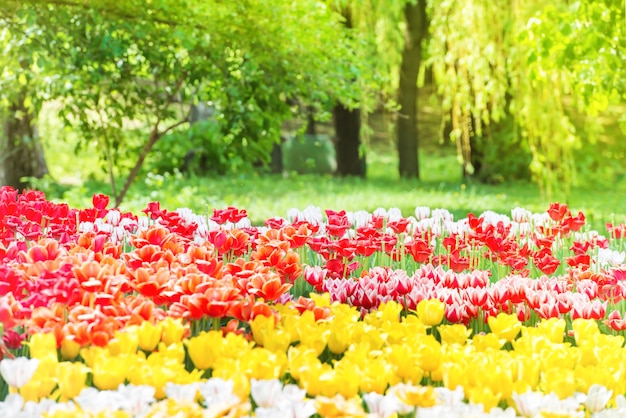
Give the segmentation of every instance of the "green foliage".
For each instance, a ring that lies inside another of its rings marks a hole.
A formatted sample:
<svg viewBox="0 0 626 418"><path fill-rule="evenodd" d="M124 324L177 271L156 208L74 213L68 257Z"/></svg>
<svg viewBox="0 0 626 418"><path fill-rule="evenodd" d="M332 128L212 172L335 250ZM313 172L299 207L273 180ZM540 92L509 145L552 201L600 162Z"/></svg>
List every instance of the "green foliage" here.
<svg viewBox="0 0 626 418"><path fill-rule="evenodd" d="M530 180L529 166L532 158L528 145L520 136L517 131L518 127L513 119L509 117L497 123L492 123L484 128L484 136L475 136L471 138L472 156L472 163L476 169L475 178L483 182L497 184L505 181Z"/></svg>
<svg viewBox="0 0 626 418"><path fill-rule="evenodd" d="M336 155L334 145L328 136L324 135L304 135L300 137L288 137L282 145L282 152L285 172L295 172L301 174L333 174L337 168Z"/></svg>
<svg viewBox="0 0 626 418"><path fill-rule="evenodd" d="M314 0L290 1L284 0L231 2L196 0L184 2L169 0L132 0L121 2L76 0L60 1L26 0L7 0L0 5L2 16L16 12L20 19L8 19L1 22L13 32L28 28L40 34L41 44L30 43L24 53L36 57L49 50L53 51L47 69L55 72L50 97L63 100L61 114L66 122L81 131L81 146L95 142L114 184L119 158L133 152L127 145L123 132L133 128L147 132L130 176L137 174L144 157L164 135L185 128L191 106L198 101L213 101L221 110L218 116L224 147L266 160L273 145L278 139L282 122L293 114L287 100L295 98L328 106L336 99L354 106L365 98L365 84L374 77L367 63L357 60L358 42L342 24L339 16L322 2ZM18 73L13 63L13 75Z"/></svg>
<svg viewBox="0 0 626 418"><path fill-rule="evenodd" d="M508 116L512 117L518 127L518 139L531 153L530 169L535 179L548 195L558 189L569 190L576 182L576 155L583 145L582 139L589 143L596 141L593 125L597 123L596 117L612 103L620 103L626 92L622 68L626 52L624 40L624 10L622 2L588 0L547 2L537 0L522 2L512 0L480 1L473 0L453 1L444 0L430 3L431 25L431 40L429 44L429 63L433 68L445 111L450 113L454 128L452 138L460 143L459 148L465 161L469 160L470 135L482 136L485 127ZM579 112L585 123L580 127L570 116L572 108ZM598 162L603 158L600 153L592 153Z"/></svg>

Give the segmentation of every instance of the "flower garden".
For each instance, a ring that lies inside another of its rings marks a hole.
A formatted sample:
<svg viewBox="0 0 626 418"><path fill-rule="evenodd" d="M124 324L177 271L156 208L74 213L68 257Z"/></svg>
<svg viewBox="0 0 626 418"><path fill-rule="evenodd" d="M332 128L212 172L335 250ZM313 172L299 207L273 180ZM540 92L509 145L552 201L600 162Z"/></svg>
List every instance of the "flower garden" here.
<svg viewBox="0 0 626 418"><path fill-rule="evenodd" d="M0 188L0 376L0 416L5 417L449 417L626 417L626 316L626 223L608 224L605 233L589 230L584 215L555 202L542 214L516 208L508 215L489 212L455 221L447 210L419 207L407 218L394 208L352 213L311 208L266 220L264 226L252 226L245 210L228 207L203 216L182 208L171 212L151 202L141 215L110 209L107 196L94 195L92 208L76 209L48 201L41 192Z"/></svg>

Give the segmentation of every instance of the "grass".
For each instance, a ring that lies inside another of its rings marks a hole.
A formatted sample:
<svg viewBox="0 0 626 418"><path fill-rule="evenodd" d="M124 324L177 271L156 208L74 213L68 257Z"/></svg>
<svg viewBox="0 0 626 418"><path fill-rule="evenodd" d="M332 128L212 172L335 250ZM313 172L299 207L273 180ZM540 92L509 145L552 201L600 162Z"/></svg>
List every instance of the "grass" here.
<svg viewBox="0 0 626 418"><path fill-rule="evenodd" d="M489 185L464 181L453 149L427 142L420 155L421 180L399 179L397 171L397 159L390 143L379 139L372 146L368 156L368 179L305 175L264 175L256 174L205 178L152 174L139 178L131 188L120 209L138 213L152 201L159 201L163 207L172 210L181 207L188 207L198 213L212 213L212 209L230 206L247 209L252 222L259 225L267 218L286 215L290 208L305 209L309 204L323 209L368 210L396 207L406 216L412 215L416 206L449 209L458 220L470 213L479 214L488 210L509 214L513 207L523 207L536 212L544 211L552 201L566 202L574 211L583 210L592 228L603 231L605 222L623 222L626 215L626 182L602 188L576 188L568 195L543 196L536 185L520 182ZM92 148L75 155L73 151L74 133L56 127L49 113L44 119L43 128L47 133L45 147L50 170L55 181L43 181L38 185L53 200L66 202L75 207L91 206L91 196L95 193L111 194L110 186Z"/></svg>

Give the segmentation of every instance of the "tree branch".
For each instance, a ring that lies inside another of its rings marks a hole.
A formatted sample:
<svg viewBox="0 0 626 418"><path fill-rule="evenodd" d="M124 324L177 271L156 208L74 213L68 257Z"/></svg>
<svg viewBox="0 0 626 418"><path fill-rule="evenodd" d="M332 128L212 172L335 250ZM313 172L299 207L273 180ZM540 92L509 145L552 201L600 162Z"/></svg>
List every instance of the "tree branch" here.
<svg viewBox="0 0 626 418"><path fill-rule="evenodd" d="M159 125L162 121L160 114L167 106L171 105L174 97L181 87L186 78L186 74L183 74L177 82L176 86L168 96L162 107L157 113L157 119L153 127L148 141L144 146L135 165L131 171L119 195L115 196L115 206L119 207L133 182L140 170L147 156L159 139L177 127L189 122L193 106L194 105L190 105L187 115L181 120L171 125L162 131L159 131Z"/></svg>
<svg viewBox="0 0 626 418"><path fill-rule="evenodd" d="M129 21L144 20L169 26L176 27L181 26L181 22L149 14L142 10L143 13L132 12L132 9L125 11L117 5L123 5L125 2L116 3L116 7L107 7L107 5L101 3L66 0L2 0L9 4L13 4L18 6L22 6L26 4L30 4L34 6L48 6L67 7L81 9L85 11L97 11L103 14ZM197 22L193 22L191 27L206 31L207 27Z"/></svg>

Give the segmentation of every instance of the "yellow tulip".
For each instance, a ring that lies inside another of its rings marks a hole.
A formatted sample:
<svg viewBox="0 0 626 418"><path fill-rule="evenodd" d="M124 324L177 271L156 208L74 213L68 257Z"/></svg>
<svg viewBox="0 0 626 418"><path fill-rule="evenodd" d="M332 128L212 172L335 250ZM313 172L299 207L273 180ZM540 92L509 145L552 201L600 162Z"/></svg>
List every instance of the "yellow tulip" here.
<svg viewBox="0 0 626 418"><path fill-rule="evenodd" d="M138 327L130 327L123 331L117 331L115 334L113 339L107 344L107 348L110 354L114 356L124 354L136 354L139 347L139 340Z"/></svg>
<svg viewBox="0 0 626 418"><path fill-rule="evenodd" d="M489 388L494 394L498 393L502 399L507 399L511 397L513 392L513 379L511 367L507 362L501 361L491 361L488 366L489 373L481 373L479 381L483 382L485 386Z"/></svg>
<svg viewBox="0 0 626 418"><path fill-rule="evenodd" d="M428 300L423 300L418 303L416 311L419 318L426 326L434 326L439 325L442 321L444 316L445 310L445 304L437 299L430 299Z"/></svg>
<svg viewBox="0 0 626 418"><path fill-rule="evenodd" d="M331 397L338 394L346 398L350 398L358 395L360 382L360 375L355 368L341 366L338 369L324 368L325 371L318 376L320 388L318 390L319 395Z"/></svg>
<svg viewBox="0 0 626 418"><path fill-rule="evenodd" d="M536 390L539 383L540 371L540 363L536 361L533 357L527 356L519 357L514 360L515 378L516 382L515 383L518 393L523 393L530 389L531 390Z"/></svg>
<svg viewBox="0 0 626 418"><path fill-rule="evenodd" d="M377 392L375 393L384 394L390 383L397 383L397 381L392 381L394 378L390 364L380 358L370 358L364 368L351 368L354 370L359 370L360 378L359 388L362 393Z"/></svg>
<svg viewBox="0 0 626 418"><path fill-rule="evenodd" d="M160 323L162 330L161 341L167 346L171 345L171 344L180 342L182 341L186 331L186 327L183 324L181 319L175 319L171 317L168 317Z"/></svg>
<svg viewBox="0 0 626 418"><path fill-rule="evenodd" d="M351 341L352 337L352 326L347 324L339 324L339 326L335 326L335 321L333 321L328 338L327 344L330 351L335 354L340 354L344 352L348 347Z"/></svg>
<svg viewBox="0 0 626 418"><path fill-rule="evenodd" d="M131 366L128 380L131 384L138 385L147 385L155 388L155 393L154 395L156 399L161 399L165 398L165 394L164 389L167 382L178 383L174 377L176 374L165 365L156 366L143 361L132 364Z"/></svg>
<svg viewBox="0 0 626 418"><path fill-rule="evenodd" d="M58 362L57 345L56 336L52 333L37 333L32 335L28 343L30 355L31 358L36 358L40 360L49 360L54 362Z"/></svg>
<svg viewBox="0 0 626 418"><path fill-rule="evenodd" d="M322 394L324 390L328 390L328 382L331 381L335 373L331 366L327 364L322 364L316 357L305 364L302 364L297 370L299 377L299 384L306 390L308 395L314 397ZM355 392L358 392L358 384Z"/></svg>
<svg viewBox="0 0 626 418"><path fill-rule="evenodd" d="M31 401L36 402L45 397L49 396L57 384L56 377L56 370L58 363L57 357L53 358L46 357L45 359L41 360L32 378L23 386L18 391L25 401Z"/></svg>
<svg viewBox="0 0 626 418"><path fill-rule="evenodd" d="M241 358L241 365L242 371L246 373L250 378L263 379L274 379L282 377L282 376L286 370L287 362L287 355L283 352L272 352L264 348L257 347L251 350L246 356Z"/></svg>
<svg viewBox="0 0 626 418"><path fill-rule="evenodd" d="M413 406L426 408L434 406L438 403L437 396L432 386L423 386L417 385L417 386L405 384L400 384L393 386L389 389L388 394L392 393L405 404Z"/></svg>
<svg viewBox="0 0 626 418"><path fill-rule="evenodd" d="M561 369L573 369L580 363L581 355L581 350L569 348L563 345L555 345L550 349L544 350L541 354L540 361L543 370L554 369L552 368Z"/></svg>
<svg viewBox="0 0 626 418"><path fill-rule="evenodd" d="M481 334L475 335L472 339L472 343L476 350L482 352L491 349L498 350L504 345L505 341L499 338L496 334L489 333L487 334Z"/></svg>
<svg viewBox="0 0 626 418"><path fill-rule="evenodd" d="M158 324L154 325L148 321L145 321L138 327L137 332L139 343L139 347L144 351L149 352L153 351L161 340L162 331L162 327Z"/></svg>
<svg viewBox="0 0 626 418"><path fill-rule="evenodd" d="M436 370L441 366L442 358L441 345L433 336L429 335L419 338L419 345L416 349L419 354L419 358L418 363L420 368L427 372L431 372Z"/></svg>
<svg viewBox="0 0 626 418"><path fill-rule="evenodd" d="M313 325L300 329L300 343L302 346L309 347L313 348L319 355L323 352L327 345L328 340L331 332L327 329L326 329Z"/></svg>
<svg viewBox="0 0 626 418"><path fill-rule="evenodd" d="M154 360L158 358L162 358L168 360L173 361L180 364L184 363L185 357L185 351L184 346L182 342L174 343L166 346L164 342L160 342L157 347L157 351L150 354L149 360Z"/></svg>
<svg viewBox="0 0 626 418"><path fill-rule="evenodd" d="M264 342L265 334L275 328L275 321L273 317L268 317L261 315L257 315L253 320L249 322L250 328L252 332L252 335L256 343L261 346L264 346Z"/></svg>
<svg viewBox="0 0 626 418"><path fill-rule="evenodd" d="M386 359L392 366L398 378L405 382L419 383L422 379L424 374L423 370L418 365L419 356L413 348L406 344L389 346L386 350Z"/></svg>
<svg viewBox="0 0 626 418"><path fill-rule="evenodd" d="M371 350L378 350L382 349L386 342L387 335L381 332L379 328L359 322L357 327L355 326L353 337L355 343L363 344L368 345Z"/></svg>
<svg viewBox="0 0 626 418"><path fill-rule="evenodd" d="M321 307L329 307L331 306L330 293L324 293L320 294L311 292L310 295L311 300L313 300L316 306Z"/></svg>
<svg viewBox="0 0 626 418"><path fill-rule="evenodd" d="M521 331L522 325L516 315L513 314L499 313L497 317L489 316L488 323L492 333L496 335L499 339L503 339L508 342L513 341Z"/></svg>
<svg viewBox="0 0 626 418"><path fill-rule="evenodd" d="M494 392L487 387L471 387L465 389L466 396L468 400L472 403L477 404L481 404L484 406L484 410L488 412L493 408L497 406L501 399L501 394L498 392Z"/></svg>
<svg viewBox="0 0 626 418"><path fill-rule="evenodd" d="M61 351L61 358L64 360L71 360L75 359L78 355L80 351L81 347L72 337L66 336L63 340L61 346L60 353Z"/></svg>
<svg viewBox="0 0 626 418"><path fill-rule="evenodd" d="M328 418L351 417L355 418L366 417L367 415L362 406L362 400L358 397L351 398L347 400L342 395L337 395L331 398L322 396L315 398L315 404L318 414L323 417Z"/></svg>
<svg viewBox="0 0 626 418"><path fill-rule="evenodd" d="M195 367L199 369L206 370L211 368L217 359L221 356L224 351L224 342L221 331L202 332L197 336L185 341L188 353Z"/></svg>
<svg viewBox="0 0 626 418"><path fill-rule="evenodd" d="M396 323L400 322L400 314L404 308L401 304L395 301L390 301L380 304L377 310L372 311L366 315L363 321L368 324L378 326L380 326L385 323Z"/></svg>
<svg viewBox="0 0 626 418"><path fill-rule="evenodd" d="M586 342L593 341L596 336L600 334L597 322L595 320L589 319L578 318L573 320L572 326L574 333L576 344L580 346L582 344Z"/></svg>
<svg viewBox="0 0 626 418"><path fill-rule="evenodd" d="M286 352L291 342L291 337L290 333L280 327L279 329L267 330L264 334L264 347L271 351L276 352Z"/></svg>
<svg viewBox="0 0 626 418"><path fill-rule="evenodd" d="M445 387L451 390L455 390L458 386L465 387L469 387L469 382L468 378L470 371L470 367L464 362L450 362L442 364L442 371L443 383Z"/></svg>
<svg viewBox="0 0 626 418"><path fill-rule="evenodd" d="M57 373L60 397L65 401L70 400L79 395L82 390L86 387L86 380L89 369L84 364L80 363L63 362L58 364Z"/></svg>
<svg viewBox="0 0 626 418"><path fill-rule="evenodd" d="M287 362L290 374L295 380L300 380L300 371L307 369L321 363L318 358L318 355L314 349L303 347L290 346L287 352Z"/></svg>
<svg viewBox="0 0 626 418"><path fill-rule="evenodd" d="M564 399L574 395L577 387L576 382L575 375L573 370L559 369L555 368L547 371L542 372L541 377L540 386L544 393L548 394L554 392L560 399Z"/></svg>
<svg viewBox="0 0 626 418"><path fill-rule="evenodd" d="M129 373L129 366L140 357L134 356L132 357L125 355L123 356L117 356L113 357L109 356L100 356L95 358L92 368L94 386L101 390L114 390L125 381Z"/></svg>
<svg viewBox="0 0 626 418"><path fill-rule="evenodd" d="M559 344L563 342L566 325L565 319L560 318L552 318L545 320L541 321L537 326L537 328L541 334L542 334L552 342Z"/></svg>
<svg viewBox="0 0 626 418"><path fill-rule="evenodd" d="M442 325L438 327L441 338L443 344L457 344L462 345L466 342L472 331L462 324L455 324L451 325Z"/></svg>

